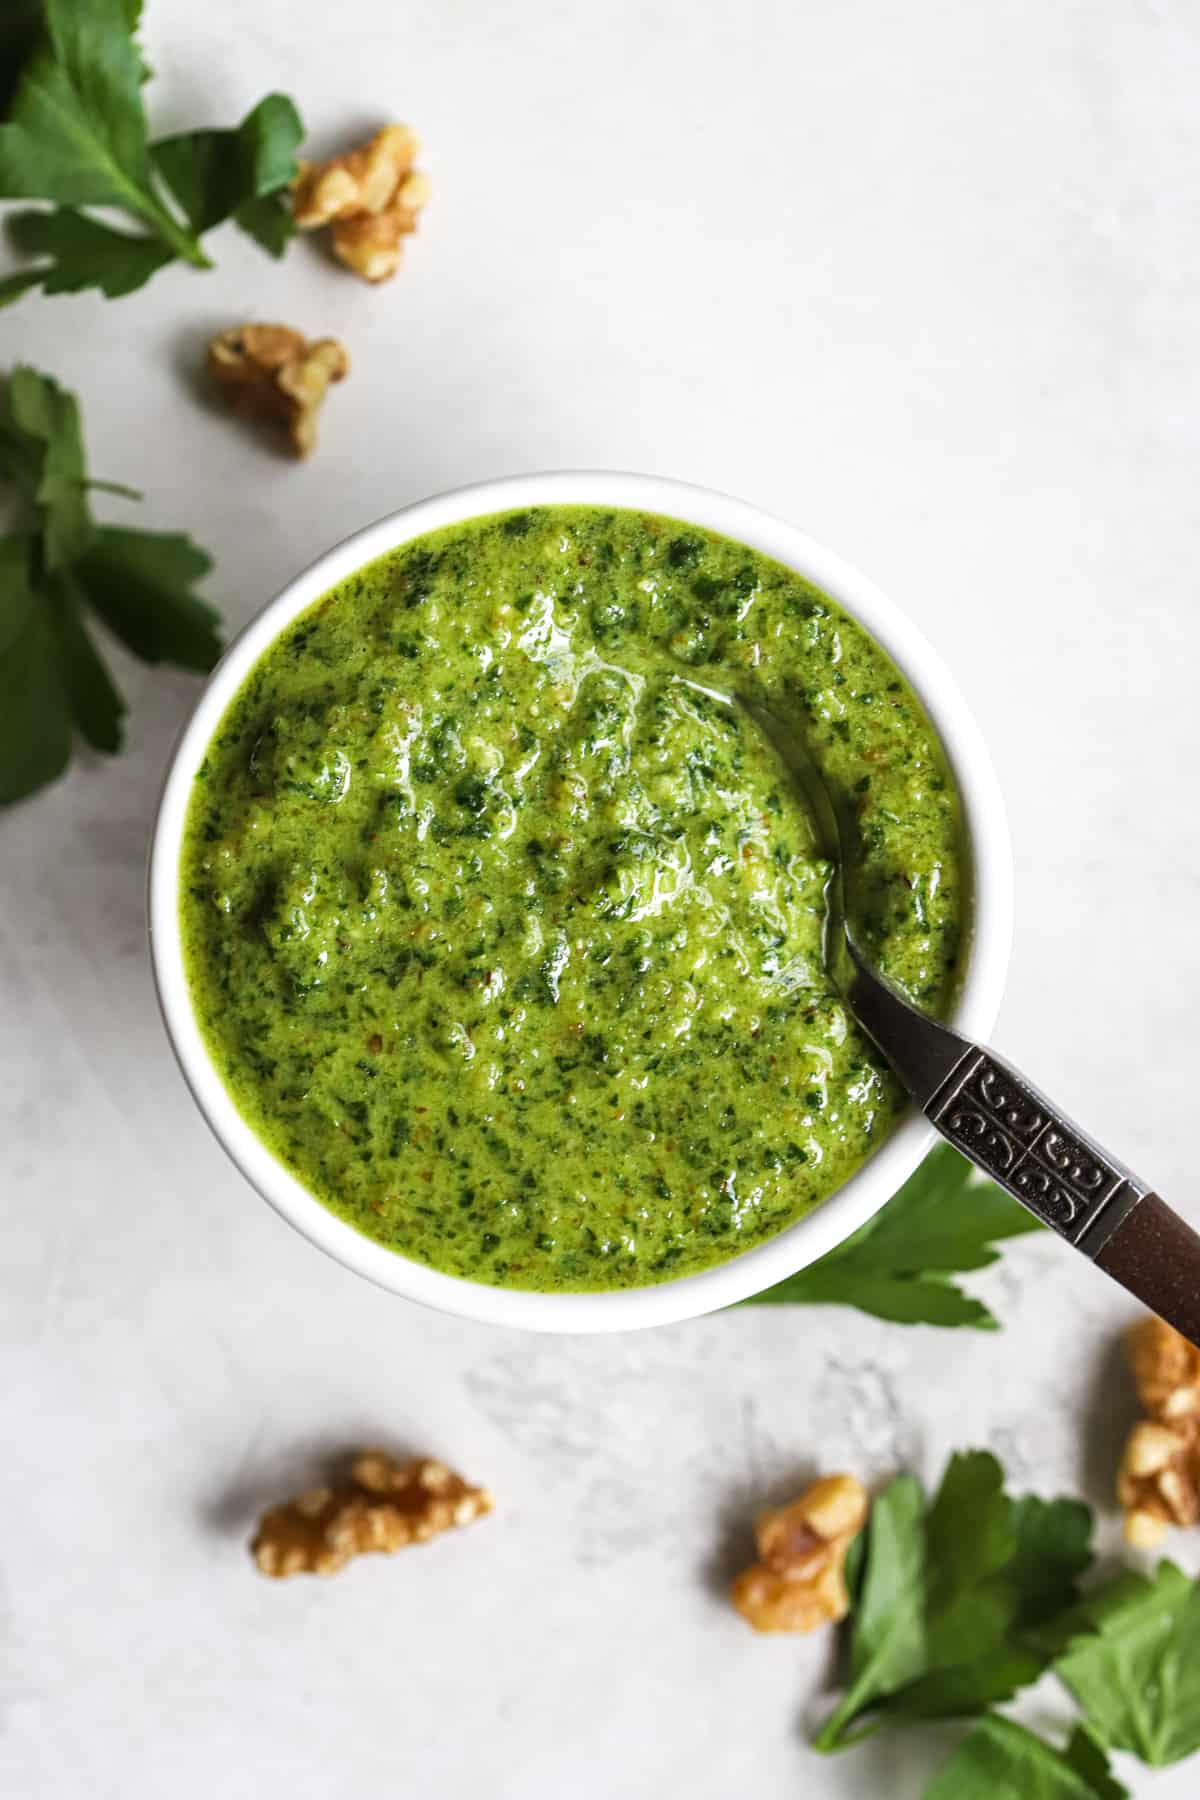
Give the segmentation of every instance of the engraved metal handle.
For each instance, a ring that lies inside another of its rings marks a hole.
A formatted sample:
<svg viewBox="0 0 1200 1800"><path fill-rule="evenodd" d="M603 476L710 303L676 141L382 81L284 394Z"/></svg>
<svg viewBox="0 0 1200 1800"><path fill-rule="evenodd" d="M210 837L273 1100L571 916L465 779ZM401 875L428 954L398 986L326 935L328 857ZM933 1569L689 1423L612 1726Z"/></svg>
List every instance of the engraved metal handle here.
<svg viewBox="0 0 1200 1800"><path fill-rule="evenodd" d="M847 930L845 937L854 970L842 987L847 1002L936 1130L1044 1223L1196 1343L1200 1345L1200 1237L1143 1182L1061 1112L1035 1087L988 1050L967 1040L912 1007L872 968Z"/></svg>
<svg viewBox="0 0 1200 1800"><path fill-rule="evenodd" d="M951 1142L1047 1225L1093 1258L1149 1188L1110 1156L1028 1083L984 1049L971 1046L924 1108L927 1118Z"/></svg>

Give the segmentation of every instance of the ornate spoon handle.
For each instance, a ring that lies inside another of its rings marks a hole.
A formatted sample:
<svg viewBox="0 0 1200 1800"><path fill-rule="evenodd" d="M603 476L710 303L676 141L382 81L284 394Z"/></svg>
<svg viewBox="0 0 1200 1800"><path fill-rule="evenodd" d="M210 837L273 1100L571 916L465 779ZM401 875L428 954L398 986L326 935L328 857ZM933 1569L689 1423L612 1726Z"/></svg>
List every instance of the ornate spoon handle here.
<svg viewBox="0 0 1200 1800"><path fill-rule="evenodd" d="M846 934L855 972L845 995L853 1011L932 1124L950 1142L1047 1225L1195 1343L1200 1345L1200 1236L1140 1180L1056 1108L1039 1090L988 1050L965 1039L908 1005L873 969Z"/></svg>

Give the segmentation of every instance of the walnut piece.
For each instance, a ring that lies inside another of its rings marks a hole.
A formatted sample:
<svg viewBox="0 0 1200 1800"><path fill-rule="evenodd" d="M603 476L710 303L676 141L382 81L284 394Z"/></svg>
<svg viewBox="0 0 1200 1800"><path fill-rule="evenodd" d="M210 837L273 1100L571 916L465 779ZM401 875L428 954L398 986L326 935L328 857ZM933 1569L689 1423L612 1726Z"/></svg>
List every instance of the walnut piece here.
<svg viewBox="0 0 1200 1800"><path fill-rule="evenodd" d="M1185 1527L1200 1523L1200 1435L1195 1430L1147 1420L1136 1424L1127 1442L1118 1472L1118 1497L1125 1514L1124 1534L1127 1542L1139 1548L1151 1548L1162 1540L1169 1525Z"/></svg>
<svg viewBox="0 0 1200 1800"><path fill-rule="evenodd" d="M310 341L301 332L282 324L248 324L221 332L209 342L207 367L239 416L270 421L284 428L291 448L298 457L308 456L316 444L318 412L330 384L342 380L349 371L349 355L338 339L326 338Z"/></svg>
<svg viewBox="0 0 1200 1800"><path fill-rule="evenodd" d="M494 1503L488 1489L472 1486L441 1462L427 1457L397 1464L384 1450L365 1450L353 1460L347 1478L333 1486L314 1489L268 1511L262 1519L250 1550L263 1574L280 1579L297 1573L333 1574L357 1555L375 1551L391 1553L410 1544L424 1542L449 1529L463 1526L491 1511Z"/></svg>
<svg viewBox="0 0 1200 1800"><path fill-rule="evenodd" d="M844 1617L850 1606L844 1580L844 1561L850 1544L867 1519L867 1496L861 1483L851 1475L838 1474L821 1477L787 1506L762 1513L755 1526L760 1561L739 1575L732 1588L733 1603L754 1629L763 1632L806 1632Z"/></svg>
<svg viewBox="0 0 1200 1800"><path fill-rule="evenodd" d="M1200 1350L1164 1321L1152 1314L1129 1331L1126 1341L1126 1347L1142 1407L1150 1418L1172 1423L1190 1419L1200 1424Z"/></svg>
<svg viewBox="0 0 1200 1800"><path fill-rule="evenodd" d="M332 229L332 245L338 257L365 280L376 283L391 277L400 263L403 238L416 230L421 209L427 201L429 192L428 178L421 171L414 171L402 180L390 202L378 212L358 214L335 222Z"/></svg>
<svg viewBox="0 0 1200 1800"><path fill-rule="evenodd" d="M416 230L420 213L429 198L428 176L412 167L420 147L416 134L406 125L394 124L383 128L365 145L324 163L302 164L292 191L293 218L302 231L332 225L332 246L339 259L369 282L377 283L393 276L401 259L402 239Z"/></svg>
<svg viewBox="0 0 1200 1800"><path fill-rule="evenodd" d="M1118 1498L1125 1514L1124 1534L1129 1544L1148 1549L1161 1541L1170 1525L1185 1527L1200 1523L1200 1351L1165 1322L1151 1315L1131 1330L1125 1343L1141 1404L1148 1416L1134 1426L1124 1450L1117 1477Z"/></svg>

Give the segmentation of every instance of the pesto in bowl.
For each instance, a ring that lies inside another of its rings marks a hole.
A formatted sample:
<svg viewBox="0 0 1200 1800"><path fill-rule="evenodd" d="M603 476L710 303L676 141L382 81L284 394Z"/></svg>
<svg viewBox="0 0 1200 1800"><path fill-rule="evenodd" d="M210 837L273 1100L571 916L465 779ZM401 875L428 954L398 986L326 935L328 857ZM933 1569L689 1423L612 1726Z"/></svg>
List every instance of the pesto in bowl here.
<svg viewBox="0 0 1200 1800"><path fill-rule="evenodd" d="M181 851L181 929L191 1001L210 1055L241 1115L281 1162L331 1211L386 1248L472 1282L544 1291L613 1290L689 1275L724 1260L796 1221L841 1185L886 1136L905 1106L900 1089L834 993L820 956L825 877L801 794L749 716L719 696L736 688L794 722L855 817L860 860L855 921L882 971L925 1008L942 1012L952 999L968 904L958 804L935 731L895 665L859 624L797 574L734 540L656 515L600 507L552 505L468 520L406 543L340 584L281 631L241 685L197 770Z"/></svg>

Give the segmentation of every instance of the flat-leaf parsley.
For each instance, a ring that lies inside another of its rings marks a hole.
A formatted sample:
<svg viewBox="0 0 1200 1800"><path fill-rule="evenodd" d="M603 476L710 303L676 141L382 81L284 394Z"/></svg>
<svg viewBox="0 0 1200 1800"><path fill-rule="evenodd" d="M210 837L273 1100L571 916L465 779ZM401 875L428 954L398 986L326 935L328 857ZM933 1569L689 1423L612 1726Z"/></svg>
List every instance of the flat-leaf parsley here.
<svg viewBox="0 0 1200 1800"><path fill-rule="evenodd" d="M210 558L186 536L99 525L92 518L88 498L89 483L76 398L33 368L17 367L0 397L0 479L15 488L24 511L23 527L0 539L0 804L9 804L56 778L68 764L75 730L96 749L111 753L121 748L125 704L90 634L87 623L97 618L139 658L205 672L221 653L216 612L190 590L210 568Z"/></svg>
<svg viewBox="0 0 1200 1800"><path fill-rule="evenodd" d="M47 294L97 288L111 298L141 287L159 269L177 258L203 270L211 265L200 238L229 217L273 255L281 254L294 228L282 196L296 170L295 151L304 132L295 107L284 95L270 94L234 129L196 131L149 143L142 91L147 73L134 37L140 7L129 0L42 0L40 22L26 5L5 49L4 88L11 88L0 127L0 199L35 199L55 203L53 211L19 212L10 221L15 243L41 261L0 281L0 305L39 285ZM115 228L79 208L118 209L133 229Z"/></svg>

